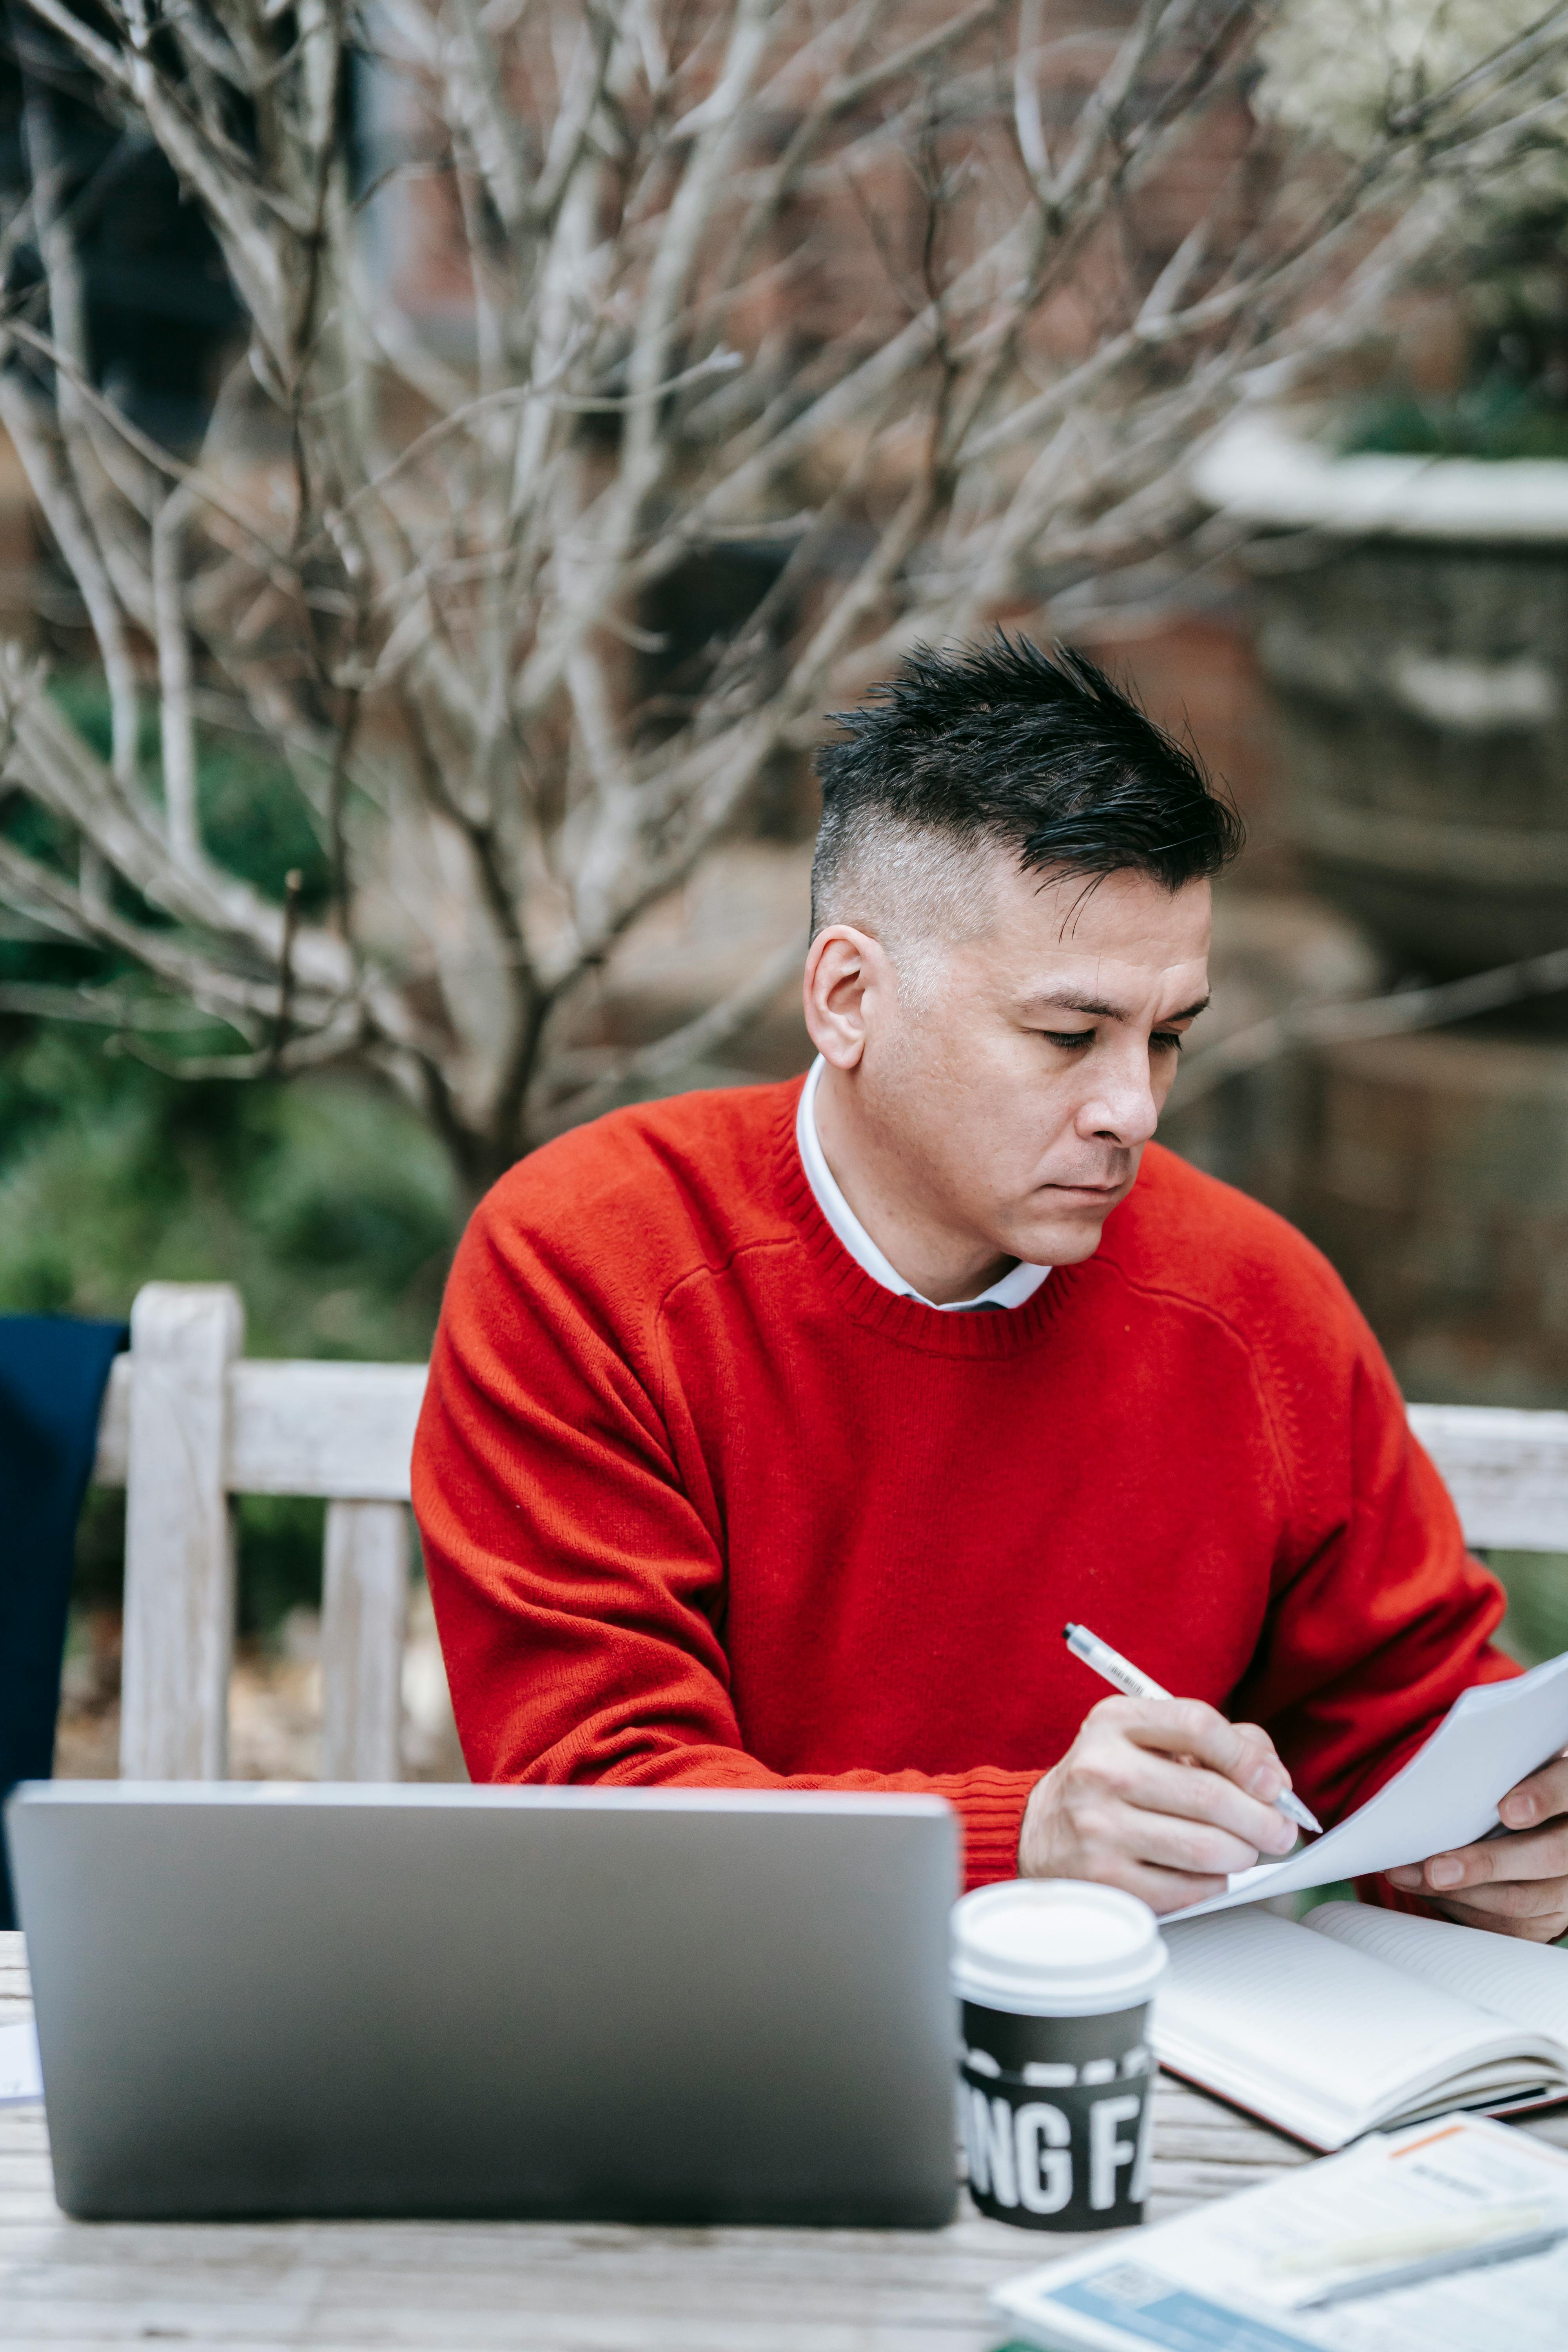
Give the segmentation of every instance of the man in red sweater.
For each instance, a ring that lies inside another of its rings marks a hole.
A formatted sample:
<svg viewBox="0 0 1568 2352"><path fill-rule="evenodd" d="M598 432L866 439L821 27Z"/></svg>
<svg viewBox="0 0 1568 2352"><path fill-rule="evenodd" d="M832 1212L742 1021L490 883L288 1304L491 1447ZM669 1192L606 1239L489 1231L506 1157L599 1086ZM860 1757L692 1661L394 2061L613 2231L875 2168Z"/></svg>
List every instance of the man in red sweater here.
<svg viewBox="0 0 1568 2352"><path fill-rule="evenodd" d="M1503 1596L1473 1559L1372 1335L1327 1263L1283 1221L1151 1143L1185 1034L1206 1003L1210 878L1237 846L1238 824L1194 761L1080 658L1002 640L963 656L919 655L826 751L805 1005L819 1059L803 1083L692 1095L611 1115L535 1152L496 1185L468 1229L448 1286L415 1457L415 1495L463 1748L476 1780L938 1790L962 1816L970 1885L1019 1873L1097 1878L1175 1909L1292 1840L1271 1800L1289 1780L1331 1822L1381 1785L1467 1685L1512 1671L1490 1643ZM1462 1918L1541 1939L1568 1925L1568 1764L1526 1781L1503 1809L1517 1834L1397 1875ZM1062 1644L1065 1621L1081 1620L1181 1699L1112 1699Z"/></svg>

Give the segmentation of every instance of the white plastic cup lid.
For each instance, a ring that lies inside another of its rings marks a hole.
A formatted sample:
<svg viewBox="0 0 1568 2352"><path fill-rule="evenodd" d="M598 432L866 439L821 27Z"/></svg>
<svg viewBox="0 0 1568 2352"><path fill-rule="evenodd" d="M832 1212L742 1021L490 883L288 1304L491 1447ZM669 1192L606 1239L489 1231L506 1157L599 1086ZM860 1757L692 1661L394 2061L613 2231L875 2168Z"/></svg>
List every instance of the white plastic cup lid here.
<svg viewBox="0 0 1568 2352"><path fill-rule="evenodd" d="M1095 2015L1130 2009L1149 2000L1168 1961L1152 1909L1134 1895L1093 1883L1067 1880L1017 1880L982 1887L956 1903L952 1915L953 1988L959 1998L1005 2012L1044 2016Z"/></svg>

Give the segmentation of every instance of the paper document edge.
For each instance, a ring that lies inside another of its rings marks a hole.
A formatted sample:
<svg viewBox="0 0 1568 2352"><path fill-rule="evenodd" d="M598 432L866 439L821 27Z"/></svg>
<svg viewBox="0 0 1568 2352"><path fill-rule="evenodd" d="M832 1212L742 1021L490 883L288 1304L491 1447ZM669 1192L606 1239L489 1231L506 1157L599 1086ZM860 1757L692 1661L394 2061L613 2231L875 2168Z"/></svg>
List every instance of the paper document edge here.
<svg viewBox="0 0 1568 2352"><path fill-rule="evenodd" d="M1316 1857L1340 1835L1395 1790L1426 1759L1456 1718L1530 1689L1568 1675L1567 1651L1520 1675L1470 1686L1460 1693L1424 1742L1373 1794L1321 1837L1276 1863L1255 1865L1252 1870L1236 1875L1224 1893L1161 1916L1163 1926L1280 1895L1309 1891L1315 1885L1333 1884L1345 1875L1360 1877L1403 1865L1398 1859L1346 1872L1336 1868L1318 1876ZM1445 1846L1473 1842L1461 1838L1439 1839L1431 1851L1441 1851ZM1306 1865L1307 1875L1293 1874L1300 1865Z"/></svg>
<svg viewBox="0 0 1568 2352"><path fill-rule="evenodd" d="M0 2022L0 2084L4 2083L9 2071L4 2054L14 2042L23 2054L23 2081L26 2082L30 2065L31 2086L16 2090L0 2089L0 2105L23 2104L42 2099L44 2095L40 2053L35 2021L25 2018Z"/></svg>

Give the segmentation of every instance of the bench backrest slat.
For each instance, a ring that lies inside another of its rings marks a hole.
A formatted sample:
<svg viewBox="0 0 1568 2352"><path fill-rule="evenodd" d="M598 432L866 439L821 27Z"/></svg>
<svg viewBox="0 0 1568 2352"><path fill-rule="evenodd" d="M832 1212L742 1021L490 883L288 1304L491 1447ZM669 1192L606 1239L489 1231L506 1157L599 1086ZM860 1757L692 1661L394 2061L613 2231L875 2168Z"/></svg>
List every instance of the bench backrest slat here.
<svg viewBox="0 0 1568 2352"><path fill-rule="evenodd" d="M426 1374L426 1366L245 1360L243 1305L230 1286L151 1284L139 1294L132 1313L132 1351L116 1363L100 1420L96 1474L101 1484L126 1484L127 1515L121 1772L130 1778L221 1778L225 1772L235 1612L233 1496L247 1493L326 1497L321 1632L323 1778L381 1780L399 1778L401 1675L408 1603L410 1457Z"/></svg>
<svg viewBox="0 0 1568 2352"><path fill-rule="evenodd" d="M226 1474L231 1412L229 1369L244 1346L244 1316L238 1294L228 1286L157 1284L145 1286L133 1304L131 1328L134 1380L127 1412L127 1491L121 1751L122 1774L149 1779L217 1779L226 1772L228 1694L235 1615L235 1544Z"/></svg>
<svg viewBox="0 0 1568 2352"><path fill-rule="evenodd" d="M406 1507L397 1502L334 1500L328 1506L324 1549L321 1650L322 1690L321 1779L329 1780L395 1780L400 1777L401 1675L406 1630L410 1563L410 1521Z"/></svg>
<svg viewBox="0 0 1568 2352"><path fill-rule="evenodd" d="M407 1502L413 1436L427 1379L426 1365L257 1360L233 1361L227 1373L228 1424L225 1475L228 1492ZM106 1486L126 1484L129 1465L130 1404L135 1358L126 1354L114 1365L100 1424L95 1478Z"/></svg>
<svg viewBox="0 0 1568 2352"><path fill-rule="evenodd" d="M1497 1408L1416 1404L1408 1408L1412 1427L1438 1468L1455 1501L1468 1541L1476 1548L1568 1553L1568 1412Z"/></svg>

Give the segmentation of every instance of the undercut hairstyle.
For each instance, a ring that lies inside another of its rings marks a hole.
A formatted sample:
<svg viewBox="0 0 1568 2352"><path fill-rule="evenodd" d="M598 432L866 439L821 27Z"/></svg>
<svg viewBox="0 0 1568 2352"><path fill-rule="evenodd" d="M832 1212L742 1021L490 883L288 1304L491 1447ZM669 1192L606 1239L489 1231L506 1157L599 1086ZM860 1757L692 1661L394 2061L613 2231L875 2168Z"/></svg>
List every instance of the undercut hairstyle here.
<svg viewBox="0 0 1568 2352"><path fill-rule="evenodd" d="M1085 655L1059 644L1051 652L1002 631L987 642L939 651L921 646L858 709L834 715L845 734L817 756L824 806L812 872L812 934L840 921L870 932L911 979L922 941L975 937L987 926L993 862L976 852L1001 848L1045 881L1065 874L1097 878L1131 870L1174 892L1190 881L1216 875L1241 849L1245 831L1231 801L1213 785L1198 757L1157 725Z"/></svg>

